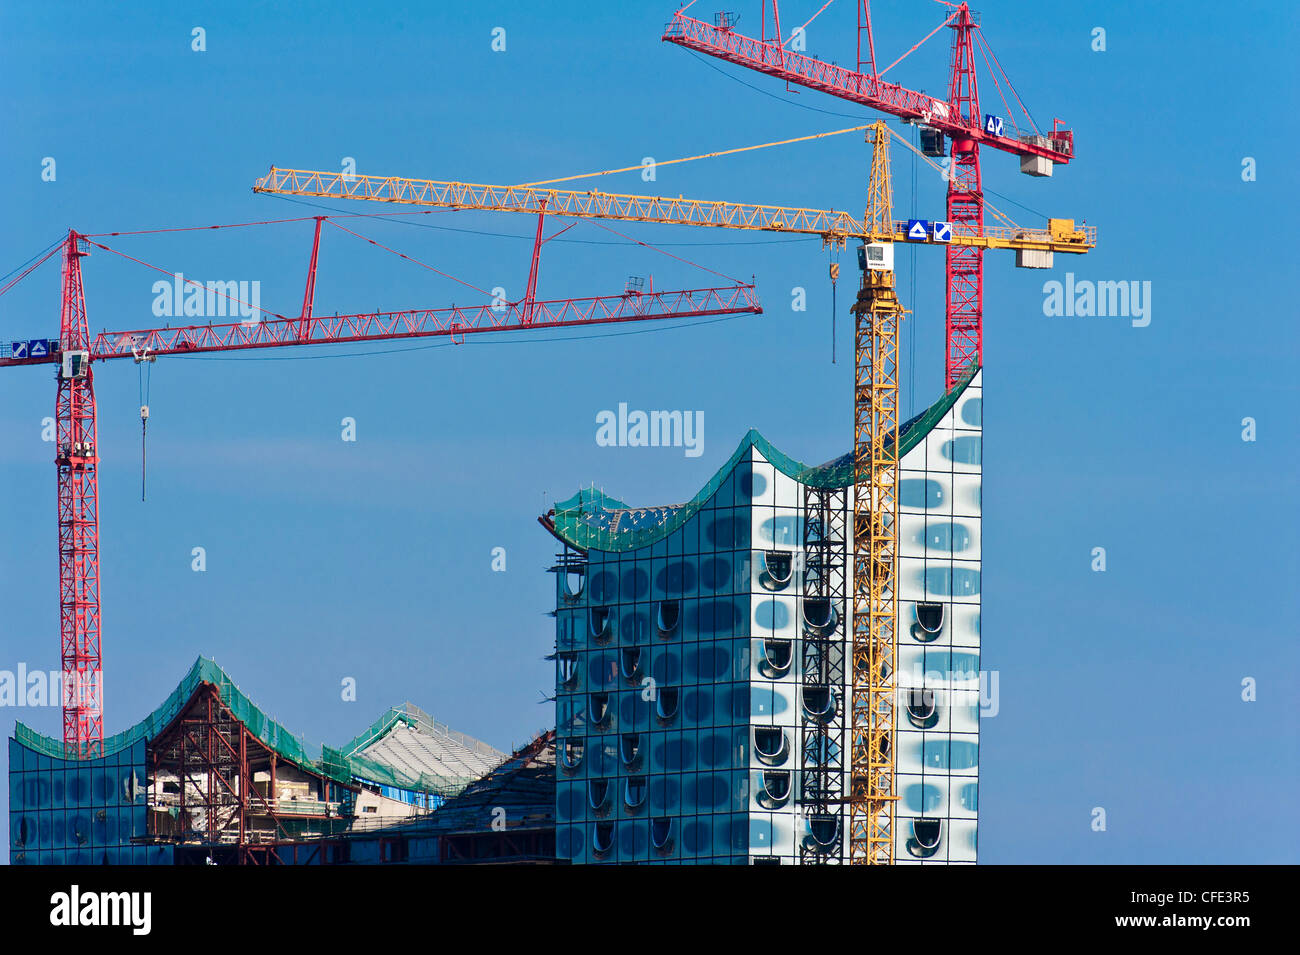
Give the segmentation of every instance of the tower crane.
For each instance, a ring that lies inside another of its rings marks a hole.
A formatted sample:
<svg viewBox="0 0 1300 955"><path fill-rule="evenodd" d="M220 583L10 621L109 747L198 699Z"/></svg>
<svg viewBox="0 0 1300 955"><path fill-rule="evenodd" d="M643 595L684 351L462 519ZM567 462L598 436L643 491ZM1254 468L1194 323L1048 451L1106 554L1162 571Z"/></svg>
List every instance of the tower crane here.
<svg viewBox="0 0 1300 955"><path fill-rule="evenodd" d="M934 30L886 68L878 69L869 0L855 0L858 20L856 70L849 70L787 48L788 39L782 39L778 0L771 0L776 37L767 39L766 0L760 38L739 34L731 14L717 14L712 24L686 15L684 7L675 12L661 39L666 42L886 113L920 125L922 145L928 155L943 155L945 136L951 143L951 165L947 172L947 218L955 232L978 236L984 233L984 197L980 160L981 145L1019 156L1023 174L1049 178L1056 163L1067 164L1074 156L1074 134L1054 120L1050 133L1038 130L1012 85L989 48L967 3L937 0L951 11ZM946 249L946 387L951 387L971 361L982 365L983 247L954 242ZM947 98L942 100L881 79L885 73L946 26L952 29L951 66ZM988 64L996 86L999 71L1034 131L1007 136L1006 123L1016 124L1008 103L1006 122L1001 115L982 114L975 63L977 49Z"/></svg>
<svg viewBox="0 0 1300 955"><path fill-rule="evenodd" d="M273 168L253 186L256 193L355 199L403 205L498 211L816 235L826 244L843 246L848 239L862 240L859 257L862 274L858 298L851 310L855 317L853 561L851 751L849 861L864 864L892 864L894 857L895 756L893 746L897 633L898 330L905 312L896 295L893 268L894 244L908 242L982 252L987 249L1014 251L1021 267L1050 268L1054 253L1083 254L1096 245L1096 228L1076 228L1072 219L1049 219L1047 228L1025 229L1012 225L991 229L914 232L914 224L893 220L888 145L893 132L880 120L867 131L873 149L866 210L861 219L832 210L519 186L479 185L445 181Z"/></svg>
<svg viewBox="0 0 1300 955"><path fill-rule="evenodd" d="M94 248L131 258L86 234L70 231L65 239L0 291L8 290L57 253L62 255L60 337L17 341L0 346L0 367L54 365L56 374L56 461L58 492L59 593L63 695L63 741L68 758L89 759L103 755L103 708L98 479L102 460L98 444L94 376L95 362L111 359L151 360L161 356L292 346L351 343L445 336L458 343L473 334L685 318L762 313L753 284L671 291L629 289L618 295L545 301L535 299L544 219L539 217L525 296L515 303L324 316L314 314L315 287L322 226L333 218L317 215L302 308L297 316L261 315L242 322L139 329L90 335L84 292L82 261Z"/></svg>

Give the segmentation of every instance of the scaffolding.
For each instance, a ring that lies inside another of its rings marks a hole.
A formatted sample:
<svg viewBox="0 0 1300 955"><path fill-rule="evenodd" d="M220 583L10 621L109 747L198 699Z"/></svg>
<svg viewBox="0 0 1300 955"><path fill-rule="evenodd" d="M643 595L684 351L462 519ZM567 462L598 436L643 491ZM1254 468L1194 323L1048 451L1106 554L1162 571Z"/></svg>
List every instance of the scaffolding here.
<svg viewBox="0 0 1300 955"><path fill-rule="evenodd" d="M799 840L800 864L840 864L843 860L844 708L840 699L845 682L844 668L845 650L843 615L846 592L845 557L847 515L847 494L843 489L803 487L803 601L827 608L830 624L823 627L805 625L802 641L802 676L800 806L809 824L811 837Z"/></svg>

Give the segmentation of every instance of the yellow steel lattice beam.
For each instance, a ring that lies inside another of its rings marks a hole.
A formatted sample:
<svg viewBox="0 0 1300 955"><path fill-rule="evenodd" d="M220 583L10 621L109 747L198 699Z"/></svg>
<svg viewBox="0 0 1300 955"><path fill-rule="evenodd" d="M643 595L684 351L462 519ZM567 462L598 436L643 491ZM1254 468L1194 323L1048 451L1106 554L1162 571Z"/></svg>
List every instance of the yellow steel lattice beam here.
<svg viewBox="0 0 1300 955"><path fill-rule="evenodd" d="M256 193L362 200L438 208L493 211L777 232L821 236L825 242L843 246L848 239L907 242L907 222L887 218L871 225L843 211L721 201L558 189L525 185L510 186L274 168L253 185ZM1073 220L1053 219L1044 230L1010 226L986 227L981 235L953 233L951 244L993 249L1074 253L1085 253L1096 245L1096 227L1075 227ZM927 240L918 244L943 244Z"/></svg>

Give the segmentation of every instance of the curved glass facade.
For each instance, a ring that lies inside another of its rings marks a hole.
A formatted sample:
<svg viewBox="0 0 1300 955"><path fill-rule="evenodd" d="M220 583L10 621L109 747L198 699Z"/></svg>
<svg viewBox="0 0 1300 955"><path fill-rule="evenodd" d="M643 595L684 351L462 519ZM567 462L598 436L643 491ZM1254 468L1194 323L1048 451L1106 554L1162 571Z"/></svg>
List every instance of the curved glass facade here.
<svg viewBox="0 0 1300 955"><path fill-rule="evenodd" d="M848 686L836 687L811 718L803 671L809 639L829 633L832 646L846 652L850 601L824 598L804 590L807 487L845 487L852 474L851 457L815 469L796 464L751 432L731 459L688 506L624 511L620 502L585 492L550 515L556 535L575 547L557 569L557 645L582 660L557 666L558 742L589 754L557 780L557 855L575 863L798 863L814 843L842 852L844 827L838 817L812 819L797 812L811 765L847 766L842 744ZM900 479L900 640L921 655L899 654L898 686L921 688L934 707L915 720L898 706L898 862L973 863L977 778L980 557L979 470L982 410L978 375L905 426ZM586 594L566 584L563 568L585 560ZM609 797L592 808L591 782L636 799ZM587 623L593 606L610 621L598 640ZM910 635L919 602L933 629ZM831 732L810 744L809 721L822 721ZM628 765L625 741L637 740L637 759ZM851 540L844 543L843 563L851 568Z"/></svg>
<svg viewBox="0 0 1300 955"><path fill-rule="evenodd" d="M147 833L147 791L145 771L145 740L140 740L113 755L97 760L64 760L29 749L15 739L9 739L10 792L9 833L10 861L16 865L137 865L173 863L171 846L145 845Z"/></svg>

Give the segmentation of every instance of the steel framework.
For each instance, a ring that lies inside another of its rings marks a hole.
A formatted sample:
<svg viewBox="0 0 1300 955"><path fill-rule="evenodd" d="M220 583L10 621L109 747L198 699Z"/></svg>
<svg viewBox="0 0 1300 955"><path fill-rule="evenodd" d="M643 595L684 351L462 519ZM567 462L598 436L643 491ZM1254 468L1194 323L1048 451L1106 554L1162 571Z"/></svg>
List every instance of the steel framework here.
<svg viewBox="0 0 1300 955"><path fill-rule="evenodd" d="M581 219L599 219L813 235L841 247L850 239L908 242L908 222L900 220L871 224L844 211L699 199L569 190L523 185L502 185L274 168L254 184L255 193L358 200L449 209L510 212ZM951 246L1048 252L1083 253L1096 246L1096 227L1075 228L1071 220L1052 220L1057 223L1070 222L1069 227L1028 228L1019 226L1000 226L971 231L972 226L955 223ZM917 244L944 245L928 237Z"/></svg>
<svg viewBox="0 0 1300 955"><path fill-rule="evenodd" d="M952 26L954 30L949 107L962 131L952 137L947 194L947 218L960 233L978 235L984 232L984 205L979 154L980 139L970 134L971 127L980 127L980 109L972 43L974 24L967 6L963 2L954 15ZM951 388L969 364L982 362L983 254L979 247L950 245L946 251L945 366L945 386Z"/></svg>
<svg viewBox="0 0 1300 955"><path fill-rule="evenodd" d="M802 699L826 701L828 719L806 705L801 708L801 765L800 806L810 822L836 834L836 850L830 851L816 841L799 843L802 864L837 864L843 861L844 747L845 705L838 697L845 685L845 629L842 615L846 596L845 557L846 553L847 495L844 490L804 486L803 496L803 600L824 602L833 614L829 628L805 628L802 638Z"/></svg>
<svg viewBox="0 0 1300 955"><path fill-rule="evenodd" d="M89 333L80 260L89 253L83 238L70 232L64 249L61 296L60 336L66 357L58 377L56 405L56 449L61 655L64 681L63 733L69 756L92 759L102 755L102 680L98 514L98 448L93 376L88 355Z"/></svg>

